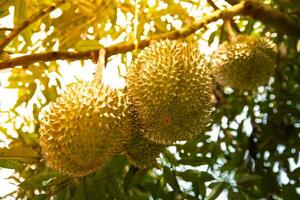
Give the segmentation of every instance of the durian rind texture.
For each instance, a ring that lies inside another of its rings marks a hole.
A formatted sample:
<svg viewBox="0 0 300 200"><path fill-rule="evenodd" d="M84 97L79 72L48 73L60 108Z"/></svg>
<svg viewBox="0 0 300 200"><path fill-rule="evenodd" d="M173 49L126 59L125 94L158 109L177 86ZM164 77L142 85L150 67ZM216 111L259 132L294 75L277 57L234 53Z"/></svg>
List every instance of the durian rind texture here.
<svg viewBox="0 0 300 200"><path fill-rule="evenodd" d="M223 86L228 86L235 89L246 90L255 90L258 86L265 85L273 74L276 66L277 50L276 44L269 39L265 37L239 36L234 41L230 42L226 42L221 45L219 49L213 54L212 59L212 74L215 78L217 82Z"/></svg>
<svg viewBox="0 0 300 200"><path fill-rule="evenodd" d="M179 140L188 140L201 133L210 121L211 99L212 92L211 89L211 81L210 74L205 57L195 47L184 42L168 40L164 40L154 43L150 46L142 50L128 71L127 81L129 101L135 105L139 117L142 123L144 137L151 141L160 144L171 144Z"/></svg>
<svg viewBox="0 0 300 200"><path fill-rule="evenodd" d="M154 166L156 163L156 158L158 158L160 153L164 152L165 146L163 145L154 143L154 142L149 141L140 134L135 134L128 142L126 145L125 150L125 155L130 163L139 168L146 168Z"/></svg>
<svg viewBox="0 0 300 200"><path fill-rule="evenodd" d="M68 86L65 92L54 102L50 104L50 109L44 112L44 116L41 121L40 132L40 143L46 164L53 169L70 176L78 177L87 175L106 165L113 156L123 150L125 144L129 138L129 132L126 123L128 112L127 99L122 90L115 90L94 81L88 82L76 83Z"/></svg>
<svg viewBox="0 0 300 200"><path fill-rule="evenodd" d="M162 151L163 152L166 146L152 142L143 137L141 125L139 119L137 118L136 111L132 109L131 108L131 113L132 115L130 119L130 124L131 136L132 136L125 146L125 152L124 150L125 155L130 163L139 168L145 168L152 167L157 163L156 159Z"/></svg>

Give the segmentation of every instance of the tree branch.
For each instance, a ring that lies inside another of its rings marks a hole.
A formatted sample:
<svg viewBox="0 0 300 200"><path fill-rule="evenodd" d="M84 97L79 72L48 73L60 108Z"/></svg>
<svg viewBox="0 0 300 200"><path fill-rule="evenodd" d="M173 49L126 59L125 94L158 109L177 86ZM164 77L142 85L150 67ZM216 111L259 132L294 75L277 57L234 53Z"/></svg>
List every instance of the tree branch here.
<svg viewBox="0 0 300 200"><path fill-rule="evenodd" d="M212 12L209 16L201 18L200 20L195 21L191 24L186 26L179 30L168 32L163 34L159 34L138 42L138 48L141 49L149 46L151 42L163 39L177 39L186 37L192 34L199 29L206 26L208 24L221 18L224 19L229 19L237 15L249 16L261 21L264 23L272 26L281 32L293 35L299 37L300 35L300 23L297 23L284 13L273 9L269 6L263 4L252 0L246 0L224 10L219 10ZM35 62L44 61L65 60L75 60L90 59L95 56L98 57L99 49L80 52L52 52L36 54L27 55L15 58L8 59L0 62L0 69L3 69L21 65L26 66ZM123 43L110 46L105 48L106 56L109 57L116 54L129 52L135 49L135 46L133 42Z"/></svg>
<svg viewBox="0 0 300 200"><path fill-rule="evenodd" d="M222 11L218 10L212 13L208 16L201 19L179 30L169 32L153 36L146 39L138 42L138 48L141 49L145 47L150 45L151 42L163 39L176 39L188 36L209 23L217 20L220 18L228 18L233 16L243 11L243 3L242 3L229 8ZM5 60L0 63L0 69L10 68L21 65L26 66L32 63L40 61L45 61L64 60L72 60L89 59L93 57L98 57L99 49L86 51L78 52L53 52L34 54L22 56ZM123 53L134 50L135 46L133 42L123 43L110 46L105 48L107 58L108 57L116 54Z"/></svg>
<svg viewBox="0 0 300 200"><path fill-rule="evenodd" d="M207 3L212 7L213 7L214 10L216 10L220 9L215 3L213 0L207 0Z"/></svg>
<svg viewBox="0 0 300 200"><path fill-rule="evenodd" d="M298 37L300 37L300 22L294 20L288 16L290 15L283 12L276 10L274 10L271 6L265 5L255 0L245 0L244 3L244 9L242 15L248 16L260 21L267 25L271 26L278 31L283 33L292 35Z"/></svg>
<svg viewBox="0 0 300 200"><path fill-rule="evenodd" d="M1 26L0 31L13 31L13 28L2 27Z"/></svg>
<svg viewBox="0 0 300 200"><path fill-rule="evenodd" d="M54 5L48 6L44 8L27 19L21 24L17 27L11 30L11 31L5 38L0 41L0 52L16 37L24 30L32 24L34 23L55 9L61 4L65 1L62 1Z"/></svg>

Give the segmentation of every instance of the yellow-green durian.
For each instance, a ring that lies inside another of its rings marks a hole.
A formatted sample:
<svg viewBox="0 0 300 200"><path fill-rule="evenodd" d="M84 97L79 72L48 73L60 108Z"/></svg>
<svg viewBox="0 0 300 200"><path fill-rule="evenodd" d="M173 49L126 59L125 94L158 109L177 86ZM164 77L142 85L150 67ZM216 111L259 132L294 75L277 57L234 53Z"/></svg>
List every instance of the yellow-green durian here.
<svg viewBox="0 0 300 200"><path fill-rule="evenodd" d="M125 151L124 151L127 158L130 163L139 168L145 168L154 166L156 163L156 158L158 158L160 153L163 152L166 146L149 141L140 134L136 134L132 136L132 137L127 143L125 147Z"/></svg>
<svg viewBox="0 0 300 200"><path fill-rule="evenodd" d="M151 141L161 144L171 144L179 140L188 140L201 133L210 121L211 99L212 94L210 72L205 58L195 47L184 42L168 40L163 40L155 43L141 51L139 55L128 70L127 81L128 95L129 101L136 106L137 114L140 119L142 124L144 137Z"/></svg>
<svg viewBox="0 0 300 200"><path fill-rule="evenodd" d="M226 42L221 45L219 49L213 54L212 59L212 74L215 78L217 82L224 86L228 86L236 89L245 90L255 90L258 86L265 85L274 72L275 70L277 54L277 49L276 44L269 39L264 37L238 36L234 41L230 42Z"/></svg>
<svg viewBox="0 0 300 200"><path fill-rule="evenodd" d="M135 111L130 112L135 114L130 118L130 124L131 136L130 140L126 143L124 152L129 162L139 168L145 168L154 166L156 163L156 159L159 155L162 151L163 152L166 146L152 142L143 137L141 126L141 125Z"/></svg>
<svg viewBox="0 0 300 200"><path fill-rule="evenodd" d="M73 84L67 87L66 91L54 102L50 104L50 109L44 113L40 128L40 142L45 161L48 166L67 175L78 177L87 175L106 165L111 158L116 154L123 151L124 145L130 134L127 127L127 116L129 112L126 98L123 91L112 89L99 83L93 81L91 82L82 82Z"/></svg>

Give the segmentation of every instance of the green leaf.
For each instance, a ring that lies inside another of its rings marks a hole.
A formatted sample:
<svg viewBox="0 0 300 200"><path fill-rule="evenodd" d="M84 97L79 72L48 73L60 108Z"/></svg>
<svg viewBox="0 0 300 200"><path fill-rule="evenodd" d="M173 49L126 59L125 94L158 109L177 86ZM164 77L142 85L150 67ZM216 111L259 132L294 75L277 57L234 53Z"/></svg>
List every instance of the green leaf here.
<svg viewBox="0 0 300 200"><path fill-rule="evenodd" d="M219 30L215 31L214 32L210 34L208 41L208 44L211 45L215 38L218 32L218 31Z"/></svg>
<svg viewBox="0 0 300 200"><path fill-rule="evenodd" d="M28 88L20 88L18 92L18 96L19 96L17 101L15 105L15 107L16 107L25 102L26 103L30 100L31 100L35 92L37 85L35 84L30 85Z"/></svg>
<svg viewBox="0 0 300 200"><path fill-rule="evenodd" d="M69 188L67 188L59 192L57 196L57 200L69 200L70 198L70 192Z"/></svg>
<svg viewBox="0 0 300 200"><path fill-rule="evenodd" d="M112 177L106 181L106 187L111 196L115 199L122 199L122 194L117 182L115 178L113 177Z"/></svg>
<svg viewBox="0 0 300 200"><path fill-rule="evenodd" d="M231 189L228 193L228 199L231 200L242 200L241 194L237 193L238 192L233 192Z"/></svg>
<svg viewBox="0 0 300 200"><path fill-rule="evenodd" d="M196 197L198 197L200 194L200 187L201 187L199 182L196 181L192 182L193 193L194 192Z"/></svg>
<svg viewBox="0 0 300 200"><path fill-rule="evenodd" d="M102 46L98 41L94 40L79 40L75 45L75 49L81 51L96 49L102 48Z"/></svg>
<svg viewBox="0 0 300 200"><path fill-rule="evenodd" d="M13 1L14 0L2 0L0 3L0 18L4 17L8 15L9 15L9 10L8 10L11 5L12 5Z"/></svg>
<svg viewBox="0 0 300 200"><path fill-rule="evenodd" d="M206 172L202 172L195 170L187 170L183 172L178 172L178 176L180 176L183 180L190 181L194 181L205 182L210 181L214 179L210 174Z"/></svg>
<svg viewBox="0 0 300 200"><path fill-rule="evenodd" d="M75 198L79 200L87 200L86 197L84 186L83 182L81 179L76 188Z"/></svg>
<svg viewBox="0 0 300 200"><path fill-rule="evenodd" d="M169 183L172 188L176 191L180 191L180 188L175 174L173 170L172 172L168 167L164 166L163 171L163 175L165 179L166 182Z"/></svg>
<svg viewBox="0 0 300 200"><path fill-rule="evenodd" d="M29 189L34 188L46 186L49 182L49 178L50 179L56 176L61 175L57 172L53 171L45 171L38 174L31 176L30 179L27 179L20 184L19 186L25 189Z"/></svg>
<svg viewBox="0 0 300 200"><path fill-rule="evenodd" d="M137 172L137 168L136 168L132 166L131 166L129 170L125 176L124 179L124 190L127 191L128 191L131 186L132 186L134 178Z"/></svg>
<svg viewBox="0 0 300 200"><path fill-rule="evenodd" d="M20 170L24 167L23 166L18 160L8 159L6 160L0 160L0 167L3 168L13 169Z"/></svg>
<svg viewBox="0 0 300 200"><path fill-rule="evenodd" d="M256 21L252 19L249 19L244 31L244 33L249 35L249 33L250 35L253 30L253 27Z"/></svg>
<svg viewBox="0 0 300 200"><path fill-rule="evenodd" d="M103 182L98 181L94 181L95 187L97 192L99 196L99 199L104 200L108 199L106 189L105 191L105 187L103 183Z"/></svg>
<svg viewBox="0 0 300 200"><path fill-rule="evenodd" d="M15 27L19 25L26 20L27 14L26 15L27 10L26 3L24 0L15 0L14 3L15 8L14 11L14 25Z"/></svg>
<svg viewBox="0 0 300 200"><path fill-rule="evenodd" d="M46 194L41 194L40 195L36 195L30 199L34 200L43 200L47 198L49 196Z"/></svg>
<svg viewBox="0 0 300 200"><path fill-rule="evenodd" d="M218 182L220 183L216 183L212 189L212 190L207 198L207 200L213 200L217 198L228 186L228 184L224 182Z"/></svg>
<svg viewBox="0 0 300 200"><path fill-rule="evenodd" d="M297 178L300 177L300 167L295 169L290 173L289 172L289 176L293 178Z"/></svg>
<svg viewBox="0 0 300 200"><path fill-rule="evenodd" d="M180 160L181 165L182 164L194 166L198 166L205 165L209 163L211 159L203 157L189 156L190 157L185 157Z"/></svg>
<svg viewBox="0 0 300 200"><path fill-rule="evenodd" d="M13 146L10 148L1 148L0 151L0 159L13 159L25 161L32 162L32 161L36 162L40 157L36 151L28 147L19 146L19 145L17 146Z"/></svg>
<svg viewBox="0 0 300 200"><path fill-rule="evenodd" d="M100 197L104 196L102 195L101 195L99 190L96 185L94 180L92 178L88 177L84 179L84 185L86 193L87 199L104 199Z"/></svg>
<svg viewBox="0 0 300 200"><path fill-rule="evenodd" d="M50 86L52 87L46 87L43 93L46 99L50 101L55 101L57 97L57 90L55 86Z"/></svg>
<svg viewBox="0 0 300 200"><path fill-rule="evenodd" d="M243 174L245 175L243 175L240 177L239 178L237 182L239 182L237 183L243 185L254 184L252 183L260 180L263 178L261 176L257 175Z"/></svg>

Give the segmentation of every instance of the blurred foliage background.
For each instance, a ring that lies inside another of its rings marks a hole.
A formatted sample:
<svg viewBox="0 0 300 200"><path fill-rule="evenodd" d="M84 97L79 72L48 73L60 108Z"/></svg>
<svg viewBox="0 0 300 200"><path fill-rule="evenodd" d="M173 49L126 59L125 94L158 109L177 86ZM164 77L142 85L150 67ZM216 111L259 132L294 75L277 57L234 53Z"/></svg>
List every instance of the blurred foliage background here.
<svg viewBox="0 0 300 200"><path fill-rule="evenodd" d="M294 200L300 198L300 166L299 162L300 140L300 45L297 37L278 32L271 26L251 18L238 15L229 20L231 32L255 36L264 35L273 39L278 45L280 52L276 72L267 86L262 86L253 92L243 92L221 87L216 84L214 90L216 103L213 113L213 122L201 136L189 142L179 142L160 155L156 167L149 169L139 169L129 164L124 155L117 155L107 167L83 178L71 178L60 174L46 167L42 158L39 145L39 113L49 102L53 101L68 83L83 79L91 79L95 68L94 64L89 60L71 61L43 61L24 66L1 70L0 133L0 167L15 170L9 181L17 185L16 190L0 198L7 199L81 199L217 199L279 199ZM27 55L52 51L84 51L108 46L119 43L145 39L150 36L180 29L196 20L210 15L215 10L223 10L238 1L210 0L69 0L61 2L50 0L0 0L0 20L3 25L0 29L0 40L31 16L48 6L59 3L56 9L45 15L30 25L16 37L1 51L0 62L21 55ZM211 54L221 43L228 40L228 32L224 20L220 19L198 30L183 40L198 44L200 49L207 55ZM126 68L140 50L136 50L109 57L108 62L104 80L116 87L123 87ZM260 2L287 14L290 18L300 23L300 2L289 0L266 0Z"/></svg>

